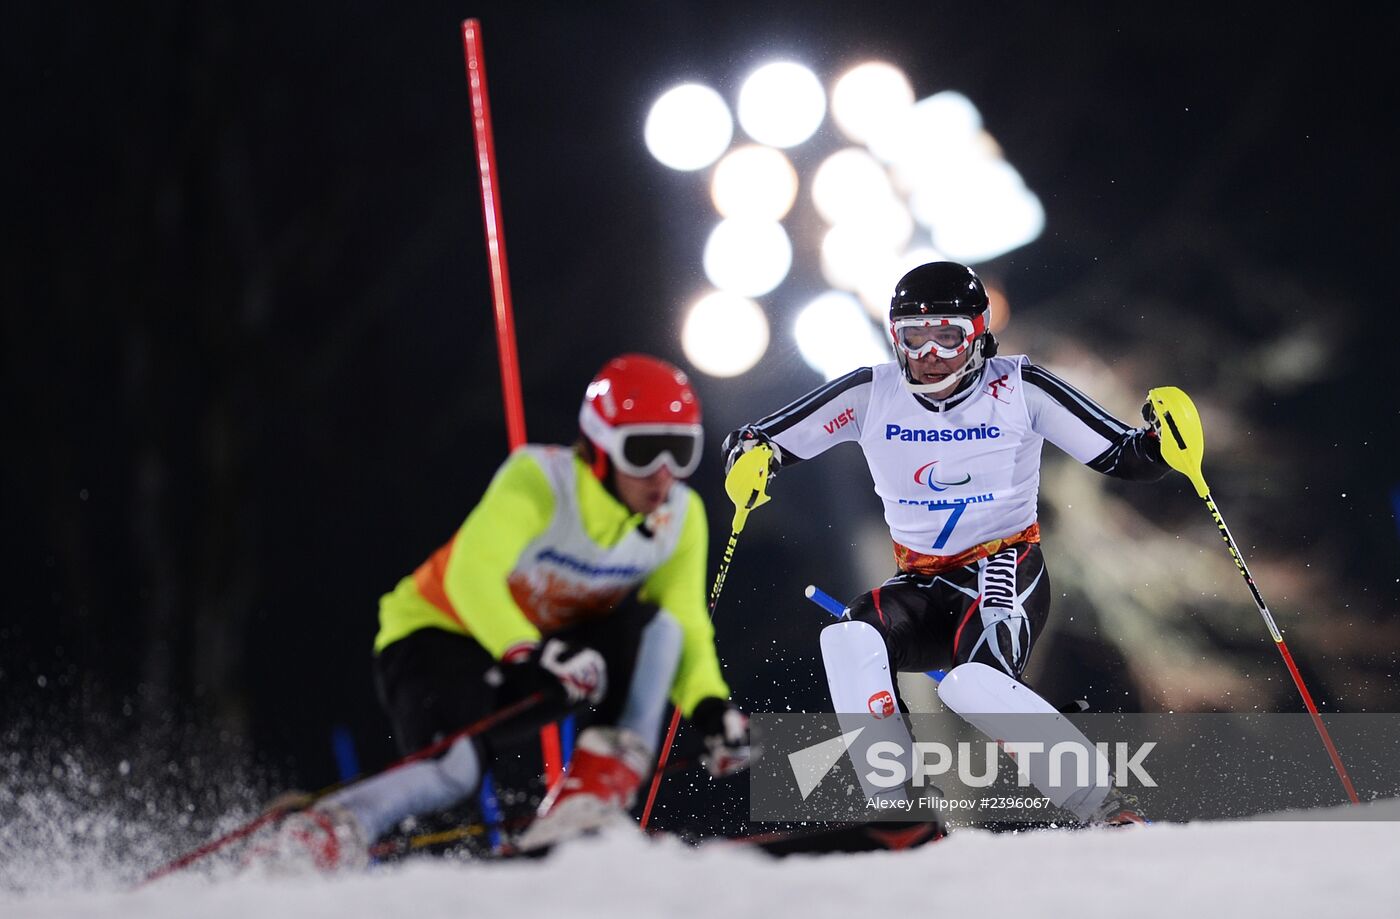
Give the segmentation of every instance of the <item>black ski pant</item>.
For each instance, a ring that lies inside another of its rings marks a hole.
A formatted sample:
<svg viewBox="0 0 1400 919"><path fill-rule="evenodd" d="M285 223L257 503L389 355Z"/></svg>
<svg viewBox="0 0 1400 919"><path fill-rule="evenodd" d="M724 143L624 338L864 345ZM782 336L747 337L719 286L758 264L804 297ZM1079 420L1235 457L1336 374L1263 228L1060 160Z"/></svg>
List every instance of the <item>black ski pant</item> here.
<svg viewBox="0 0 1400 919"><path fill-rule="evenodd" d="M1051 596L1049 579L1038 542L1011 546L964 567L936 575L901 573L849 603L851 618L874 625L886 643L892 673L946 669L973 660L1000 669L1019 681L1033 646L1048 617Z"/></svg>
<svg viewBox="0 0 1400 919"><path fill-rule="evenodd" d="M519 734L566 713L561 690L554 678L531 664L500 664L473 637L428 626L386 646L374 659L374 672L379 698L391 721L396 745L405 755L483 719L500 708L537 689L544 689L549 702L515 722ZM588 719L594 723L613 724L622 713L643 630L658 612L658 607L637 600L634 593L607 614L547 635L592 648L603 656L607 669L607 694ZM477 744L481 752L489 754L489 745ZM492 730L493 738L506 733Z"/></svg>

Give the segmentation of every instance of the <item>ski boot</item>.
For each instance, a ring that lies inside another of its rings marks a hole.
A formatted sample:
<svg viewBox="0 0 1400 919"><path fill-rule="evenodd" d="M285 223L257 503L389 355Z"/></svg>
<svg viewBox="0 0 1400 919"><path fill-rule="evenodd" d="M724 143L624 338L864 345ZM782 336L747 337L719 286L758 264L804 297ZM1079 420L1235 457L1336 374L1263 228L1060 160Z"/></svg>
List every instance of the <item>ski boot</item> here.
<svg viewBox="0 0 1400 919"><path fill-rule="evenodd" d="M626 729L594 726L581 731L569 768L549 791L538 809L536 819L515 843L515 850L523 852L539 849L564 839L595 831L607 825L631 822L627 811L633 804L643 776L650 771L652 751L641 737Z"/></svg>
<svg viewBox="0 0 1400 919"><path fill-rule="evenodd" d="M1146 826L1150 822L1141 811L1136 796L1124 793L1115 787L1111 787L1103 801L1095 811L1088 825L1094 827Z"/></svg>
<svg viewBox="0 0 1400 919"><path fill-rule="evenodd" d="M275 875L326 874L363 869L368 863L368 841L358 819L347 809L337 805L322 804L290 813L277 825L270 838L254 846L243 861L246 869L263 871Z"/></svg>

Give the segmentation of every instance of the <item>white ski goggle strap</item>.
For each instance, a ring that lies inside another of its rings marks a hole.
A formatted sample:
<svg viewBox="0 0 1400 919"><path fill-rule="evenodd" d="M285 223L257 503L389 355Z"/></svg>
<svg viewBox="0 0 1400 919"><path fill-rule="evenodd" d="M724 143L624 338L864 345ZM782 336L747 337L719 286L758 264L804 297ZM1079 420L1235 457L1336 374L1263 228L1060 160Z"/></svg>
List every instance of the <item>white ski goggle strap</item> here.
<svg viewBox="0 0 1400 919"><path fill-rule="evenodd" d="M983 318L973 319L963 316L918 316L896 319L892 324L892 335L896 345L908 358L919 359L931 354L946 359L957 357L969 348L973 341L985 331Z"/></svg>

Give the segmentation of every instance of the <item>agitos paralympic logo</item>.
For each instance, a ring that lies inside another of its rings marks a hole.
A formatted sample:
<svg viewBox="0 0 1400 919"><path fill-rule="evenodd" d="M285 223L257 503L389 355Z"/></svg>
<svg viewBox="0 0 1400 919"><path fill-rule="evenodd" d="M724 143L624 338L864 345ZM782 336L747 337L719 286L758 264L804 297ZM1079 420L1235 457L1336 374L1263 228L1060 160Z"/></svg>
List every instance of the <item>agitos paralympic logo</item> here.
<svg viewBox="0 0 1400 919"><path fill-rule="evenodd" d="M935 467L939 461L934 460L916 469L913 476L915 482L921 486L925 486L935 492L942 492L949 488L963 485L971 482L971 475L966 473L960 481L939 481Z"/></svg>

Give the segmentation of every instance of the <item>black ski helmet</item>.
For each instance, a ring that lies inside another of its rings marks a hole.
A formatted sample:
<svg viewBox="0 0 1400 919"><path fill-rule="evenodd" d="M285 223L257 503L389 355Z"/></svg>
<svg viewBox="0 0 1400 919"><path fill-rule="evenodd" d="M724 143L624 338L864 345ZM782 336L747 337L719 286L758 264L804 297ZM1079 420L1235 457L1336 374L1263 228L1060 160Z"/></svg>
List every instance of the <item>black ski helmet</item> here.
<svg viewBox="0 0 1400 919"><path fill-rule="evenodd" d="M972 270L961 264L943 261L923 264L907 272L898 282L890 305L890 320L911 316L928 315L959 315L975 318L985 314L989 307L989 299L980 278Z"/></svg>
<svg viewBox="0 0 1400 919"><path fill-rule="evenodd" d="M927 392L934 388L916 382L910 372L907 356L897 343L895 322L903 318L923 316L965 316L980 324L984 330L974 343L972 356L959 377L977 372L984 361L997 353L997 340L990 330L989 299L981 279L967 266L955 262L941 261L923 264L910 270L897 282L889 312L889 330L897 361L904 372L906 385L916 392Z"/></svg>

